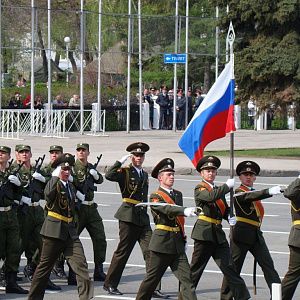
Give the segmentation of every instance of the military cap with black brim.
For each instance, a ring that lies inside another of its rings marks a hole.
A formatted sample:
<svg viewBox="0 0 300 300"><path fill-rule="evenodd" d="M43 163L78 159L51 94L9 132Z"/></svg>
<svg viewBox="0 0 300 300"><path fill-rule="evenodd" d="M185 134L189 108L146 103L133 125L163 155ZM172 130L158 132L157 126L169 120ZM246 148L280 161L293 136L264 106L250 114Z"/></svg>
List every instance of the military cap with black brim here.
<svg viewBox="0 0 300 300"><path fill-rule="evenodd" d="M0 151L10 154L11 152L11 148L6 146L0 146Z"/></svg>
<svg viewBox="0 0 300 300"><path fill-rule="evenodd" d="M69 153L64 153L53 162L51 166L53 168L55 168L59 166L66 167L70 167L74 166L75 162L75 159L73 155Z"/></svg>
<svg viewBox="0 0 300 300"><path fill-rule="evenodd" d="M256 175L259 175L260 171L260 168L258 164L253 161L247 160L248 161L243 161L238 164L236 168L236 172L238 176L239 176L244 173L252 173Z"/></svg>
<svg viewBox="0 0 300 300"><path fill-rule="evenodd" d="M211 156L205 156L201 159L199 161L196 167L196 170L199 172L204 169L217 169L220 167L221 163L220 159L215 156L209 155Z"/></svg>
<svg viewBox="0 0 300 300"><path fill-rule="evenodd" d="M138 142L131 144L126 148L126 152L127 151L133 154L143 154L148 151L149 151L150 147L145 143L141 142Z"/></svg>
<svg viewBox="0 0 300 300"><path fill-rule="evenodd" d="M157 178L159 174L159 173L164 172L175 172L174 167L174 161L170 158L165 158L159 162L154 168L152 171L151 175L153 178Z"/></svg>

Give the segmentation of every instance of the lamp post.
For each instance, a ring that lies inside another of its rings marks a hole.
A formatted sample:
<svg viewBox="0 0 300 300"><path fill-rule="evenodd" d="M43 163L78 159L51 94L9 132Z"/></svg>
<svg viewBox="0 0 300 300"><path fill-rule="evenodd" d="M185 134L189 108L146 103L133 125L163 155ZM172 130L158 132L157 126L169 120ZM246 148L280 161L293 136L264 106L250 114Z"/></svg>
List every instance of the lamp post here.
<svg viewBox="0 0 300 300"><path fill-rule="evenodd" d="M67 87L69 84L69 52L70 40L70 36L69 38L68 36L64 38L64 41L66 45L66 52L67 68L66 81Z"/></svg>

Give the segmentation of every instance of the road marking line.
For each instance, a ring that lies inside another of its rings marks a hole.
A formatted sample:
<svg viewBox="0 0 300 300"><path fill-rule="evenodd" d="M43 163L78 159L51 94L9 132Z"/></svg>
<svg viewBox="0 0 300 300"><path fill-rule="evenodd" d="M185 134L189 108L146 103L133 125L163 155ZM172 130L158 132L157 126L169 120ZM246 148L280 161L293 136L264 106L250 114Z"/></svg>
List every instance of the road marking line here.
<svg viewBox="0 0 300 300"><path fill-rule="evenodd" d="M116 296L104 295L97 295L93 297L98 298L113 299L117 299L130 300L134 300L137 298L127 297Z"/></svg>

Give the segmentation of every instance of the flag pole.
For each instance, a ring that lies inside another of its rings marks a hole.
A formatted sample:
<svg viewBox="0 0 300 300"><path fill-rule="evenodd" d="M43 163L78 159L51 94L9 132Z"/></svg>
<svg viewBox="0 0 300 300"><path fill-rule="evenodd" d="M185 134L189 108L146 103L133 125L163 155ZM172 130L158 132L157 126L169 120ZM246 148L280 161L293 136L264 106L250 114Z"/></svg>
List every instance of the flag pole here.
<svg viewBox="0 0 300 300"><path fill-rule="evenodd" d="M235 34L232 22L230 22L230 24L226 40L226 44L229 45L230 53L230 61L232 64L232 79L234 79L234 60L233 45L235 38ZM234 133L233 130L230 134L230 178L234 178ZM233 209L233 194L234 192L232 188L230 191L230 216L231 218L234 214ZM226 52L226 59L228 62L228 56ZM234 93L234 88L233 86L232 88L233 90L230 92Z"/></svg>

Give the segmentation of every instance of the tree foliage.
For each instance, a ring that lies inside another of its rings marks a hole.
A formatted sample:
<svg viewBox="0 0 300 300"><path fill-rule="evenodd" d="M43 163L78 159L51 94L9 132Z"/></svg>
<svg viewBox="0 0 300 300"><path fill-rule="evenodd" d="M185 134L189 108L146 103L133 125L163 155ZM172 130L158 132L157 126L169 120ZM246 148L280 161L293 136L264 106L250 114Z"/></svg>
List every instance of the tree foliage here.
<svg viewBox="0 0 300 300"><path fill-rule="evenodd" d="M222 19L222 27L227 29L230 19L233 23L236 35L235 52L235 67L236 81L238 84L240 98L246 101L253 95L262 108L272 104L279 104L283 102L287 102L300 101L300 4L299 0L280 0L276 1L270 0L263 1L257 0L232 0L228 1L230 9L229 14ZM219 5L225 7L225 1L219 1Z"/></svg>

